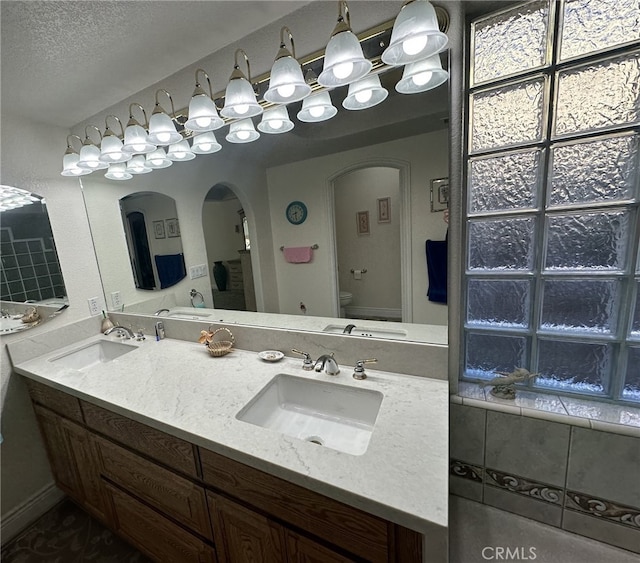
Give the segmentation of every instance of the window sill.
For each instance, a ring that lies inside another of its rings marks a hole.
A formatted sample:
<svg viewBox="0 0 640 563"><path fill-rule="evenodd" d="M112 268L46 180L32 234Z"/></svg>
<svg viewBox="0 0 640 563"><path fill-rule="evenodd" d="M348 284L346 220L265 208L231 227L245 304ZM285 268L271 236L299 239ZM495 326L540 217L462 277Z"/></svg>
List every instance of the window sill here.
<svg viewBox="0 0 640 563"><path fill-rule="evenodd" d="M482 388L477 383L458 382L458 394L451 395L450 399L452 403L541 419L608 432L631 436L640 437L640 408L609 404L577 398L532 392L518 389L515 400L500 399L491 395L489 386Z"/></svg>

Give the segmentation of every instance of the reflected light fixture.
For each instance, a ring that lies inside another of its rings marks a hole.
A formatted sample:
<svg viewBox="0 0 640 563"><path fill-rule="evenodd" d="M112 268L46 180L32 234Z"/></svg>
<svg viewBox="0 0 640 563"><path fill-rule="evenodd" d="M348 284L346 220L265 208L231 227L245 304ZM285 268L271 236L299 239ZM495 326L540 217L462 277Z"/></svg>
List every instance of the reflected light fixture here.
<svg viewBox="0 0 640 563"><path fill-rule="evenodd" d="M263 109L257 101L256 95L251 84L251 76L249 60L245 52L241 49L237 49L234 56L234 69L230 77L225 93L225 103L223 108L220 113L224 117L232 119L240 119L249 118L261 114ZM239 70L238 56L241 52L246 62L248 78Z"/></svg>
<svg viewBox="0 0 640 563"><path fill-rule="evenodd" d="M209 154L217 152L223 148L218 142L212 130L207 132L201 133L194 136L191 149L194 154Z"/></svg>
<svg viewBox="0 0 640 563"><path fill-rule="evenodd" d="M194 159L196 155L192 151L186 138L181 140L169 146L167 152L167 158L174 162L183 161L188 161Z"/></svg>
<svg viewBox="0 0 640 563"><path fill-rule="evenodd" d="M232 123L229 132L226 137L226 140L232 143L246 143L254 141L258 139L260 135L255 129L252 121L249 117Z"/></svg>
<svg viewBox="0 0 640 563"><path fill-rule="evenodd" d="M167 156L165 150L160 147L152 152L147 154L145 160L146 166L154 170L166 168L172 165L173 163Z"/></svg>
<svg viewBox="0 0 640 563"><path fill-rule="evenodd" d="M203 69L198 68L195 73L195 79L196 85L189 104L188 113L188 118L184 126L194 132L201 132L215 130L224 126L224 122L220 117L213 99L212 85L208 75ZM206 79L209 87L209 94L207 94L198 81L198 76L201 72Z"/></svg>
<svg viewBox="0 0 640 563"><path fill-rule="evenodd" d="M123 150L130 153L143 154L150 153L156 149L156 145L150 142L149 143L147 130L148 126L147 114L142 106L136 103L131 103L129 107L129 120L125 129L123 145ZM144 127L133 116L133 107L137 107L142 110L144 117Z"/></svg>
<svg viewBox="0 0 640 563"><path fill-rule="evenodd" d="M366 76L360 80L349 85L348 94L342 104L345 109L352 110L358 110L370 108L384 101L388 95L388 91L381 86L380 77L376 74Z"/></svg>
<svg viewBox="0 0 640 563"><path fill-rule="evenodd" d="M6 211L32 204L36 202L44 202L44 200L33 195L28 191L10 186L4 185L0 185L0 211Z"/></svg>
<svg viewBox="0 0 640 563"><path fill-rule="evenodd" d="M182 140L182 136L177 130L172 118L175 117L175 110L172 97L168 91L164 89L158 89L155 94L155 106L149 122L149 133L148 137L149 141L157 146L162 145L169 145ZM172 117L168 116L160 105L158 99L158 94L161 92L165 93L168 97L171 103L172 112Z"/></svg>
<svg viewBox="0 0 640 563"><path fill-rule="evenodd" d="M278 134L290 131L294 126L293 122L290 120L287 108L285 105L281 105L269 109L264 112L261 121L258 125L258 130L264 133L273 134Z"/></svg>
<svg viewBox="0 0 640 563"><path fill-rule="evenodd" d="M109 164L119 163L128 161L131 157L131 153L127 152L123 150L123 142L110 128L108 122L109 117L111 117L117 121L120 126L122 137L124 137L124 129L121 122L117 116L113 115L108 115L105 119L105 132L102 137L100 152L100 160Z"/></svg>
<svg viewBox="0 0 640 563"><path fill-rule="evenodd" d="M129 172L127 172L126 167L127 166L125 162L121 162L117 163L110 164L107 172L104 176L108 179L121 181L130 179L134 176Z"/></svg>
<svg viewBox="0 0 640 563"><path fill-rule="evenodd" d="M448 38L446 34L440 31L435 9L428 0L408 0L403 6L394 23L390 43L381 56L383 62L391 66L397 66L404 65L422 60L444 50L448 43Z"/></svg>
<svg viewBox="0 0 640 563"><path fill-rule="evenodd" d="M79 154L79 159L77 165L80 168L91 171L103 169L107 168L107 163L101 161L100 158L101 153L99 148L93 143L89 137L88 129L92 128L96 130L100 136L102 142L102 135L99 129L96 126L90 125L85 126L85 140Z"/></svg>
<svg viewBox="0 0 640 563"><path fill-rule="evenodd" d="M127 163L126 168L126 172L136 175L139 174L145 174L151 172L152 168L146 165L146 159L145 155L134 155L131 160Z"/></svg>
<svg viewBox="0 0 640 563"><path fill-rule="evenodd" d="M300 121L307 122L319 122L327 120L335 116L338 110L332 104L329 91L321 91L310 96L304 99L302 107L296 116Z"/></svg>
<svg viewBox="0 0 640 563"><path fill-rule="evenodd" d="M63 169L60 175L67 176L80 176L90 174L91 170L78 167L79 155L72 146L71 139L74 138L78 140L82 146L82 139L77 135L71 134L67 136L67 148L63 157Z"/></svg>
<svg viewBox="0 0 640 563"><path fill-rule="evenodd" d="M428 58L405 66L401 80L395 86L396 91L403 94L411 94L423 92L433 89L447 81L449 74L447 71L443 70L439 54L435 54Z"/></svg>
<svg viewBox="0 0 640 563"><path fill-rule="evenodd" d="M323 71L318 77L318 83L324 87L331 88L346 85L358 80L366 75L372 69L372 63L365 58L358 37L351 31L348 5L345 0L340 0L338 10L338 20L325 51Z"/></svg>
<svg viewBox="0 0 640 563"><path fill-rule="evenodd" d="M264 95L264 99L269 102L281 104L286 104L301 100L306 97L311 93L311 87L305 82L300 64L296 59L295 54L295 47L293 37L291 31L286 26L282 26L280 33L280 47L271 70L269 83L269 87ZM285 32L287 33L291 44L291 52L286 48L284 36Z"/></svg>

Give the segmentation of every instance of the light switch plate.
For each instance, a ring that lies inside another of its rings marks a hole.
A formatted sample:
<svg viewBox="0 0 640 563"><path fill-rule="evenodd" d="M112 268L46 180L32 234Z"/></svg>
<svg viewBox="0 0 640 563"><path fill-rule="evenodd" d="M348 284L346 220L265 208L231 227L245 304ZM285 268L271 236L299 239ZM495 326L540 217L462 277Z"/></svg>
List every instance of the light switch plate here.
<svg viewBox="0 0 640 563"><path fill-rule="evenodd" d="M189 268L189 273L190 279L194 279L198 278L203 277L206 275L206 268L207 268L206 264L203 264L199 265L193 266Z"/></svg>
<svg viewBox="0 0 640 563"><path fill-rule="evenodd" d="M122 306L122 304L121 295L119 291L116 291L111 293L111 298L112 306L114 310L120 310Z"/></svg>
<svg viewBox="0 0 640 563"><path fill-rule="evenodd" d="M100 301L99 297L92 297L94 298L89 298L88 301L89 309L91 316L95 316L100 314Z"/></svg>

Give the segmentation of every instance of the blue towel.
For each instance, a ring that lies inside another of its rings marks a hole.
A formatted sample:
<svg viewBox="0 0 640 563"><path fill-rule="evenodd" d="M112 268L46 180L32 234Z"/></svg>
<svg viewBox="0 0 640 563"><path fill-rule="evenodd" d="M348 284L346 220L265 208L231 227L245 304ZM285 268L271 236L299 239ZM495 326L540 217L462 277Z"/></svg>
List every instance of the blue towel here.
<svg viewBox="0 0 640 563"><path fill-rule="evenodd" d="M173 286L186 276L186 271L183 253L172 255L155 255L155 261L161 289Z"/></svg>
<svg viewBox="0 0 640 563"><path fill-rule="evenodd" d="M447 304L447 274L448 244L447 240L443 241L438 241L426 240L426 256L429 284L427 296L430 301Z"/></svg>

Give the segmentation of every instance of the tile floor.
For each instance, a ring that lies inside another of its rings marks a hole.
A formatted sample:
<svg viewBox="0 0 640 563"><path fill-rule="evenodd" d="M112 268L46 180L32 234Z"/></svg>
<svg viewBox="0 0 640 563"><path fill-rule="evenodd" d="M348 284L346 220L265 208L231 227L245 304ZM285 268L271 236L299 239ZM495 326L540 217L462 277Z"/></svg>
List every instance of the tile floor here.
<svg viewBox="0 0 640 563"><path fill-rule="evenodd" d="M487 561L535 561L539 563L639 563L640 556L515 515L453 495L450 499L450 563L483 563ZM107 563L148 563L147 559L83 512L68 500L59 504L2 549L1 557L2 563L78 563L82 562ZM506 552L507 546L512 552ZM505 548L501 553L498 548Z"/></svg>

